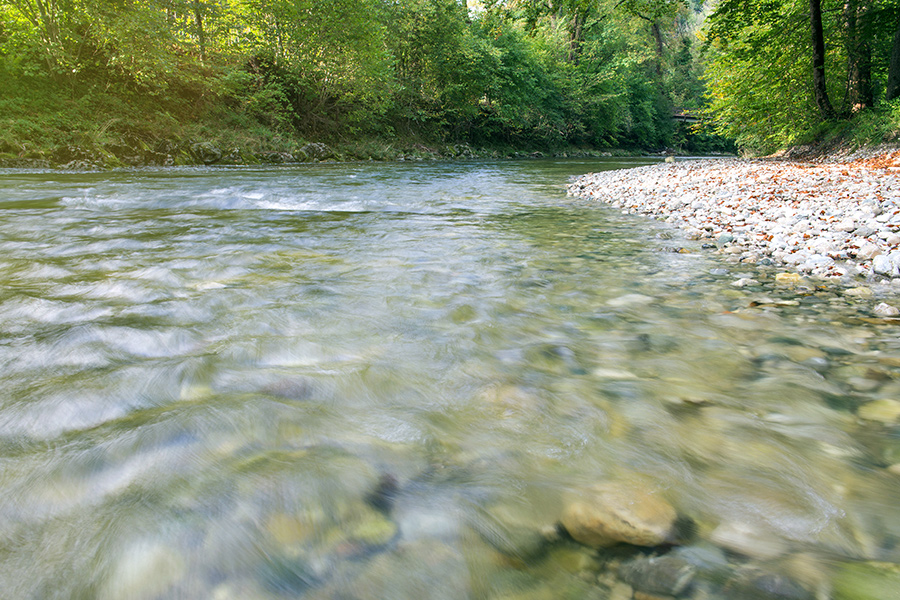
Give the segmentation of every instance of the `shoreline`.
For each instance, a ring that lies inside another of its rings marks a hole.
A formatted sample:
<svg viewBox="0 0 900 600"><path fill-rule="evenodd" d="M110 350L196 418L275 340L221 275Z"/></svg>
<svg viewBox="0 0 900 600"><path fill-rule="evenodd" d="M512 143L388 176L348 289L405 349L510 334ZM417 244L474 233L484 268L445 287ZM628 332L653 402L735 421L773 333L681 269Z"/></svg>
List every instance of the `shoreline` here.
<svg viewBox="0 0 900 600"><path fill-rule="evenodd" d="M141 168L181 166L257 166L315 164L326 162L409 162L469 160L520 160L550 158L576 158L663 157L664 153L651 153L645 150L621 148L595 148L572 145L558 148L473 146L465 142L432 144L384 140L357 144L313 142L290 144L282 144L280 148L260 149L190 139L165 139L147 144L135 138L124 143L90 146L69 145L42 149L28 149L25 145L14 147L0 142L0 169L24 169L64 171L107 171L124 168Z"/></svg>
<svg viewBox="0 0 900 600"><path fill-rule="evenodd" d="M722 255L727 263L776 267L792 273L783 280L796 280L798 275L842 282L849 286L874 283L887 284L900 292L900 146L885 146L806 160L780 158L687 160L629 169L583 174L567 186L568 195L602 201L626 213L647 216L670 223L686 231L688 239L705 242L702 247ZM739 280L735 285L750 285L753 281Z"/></svg>

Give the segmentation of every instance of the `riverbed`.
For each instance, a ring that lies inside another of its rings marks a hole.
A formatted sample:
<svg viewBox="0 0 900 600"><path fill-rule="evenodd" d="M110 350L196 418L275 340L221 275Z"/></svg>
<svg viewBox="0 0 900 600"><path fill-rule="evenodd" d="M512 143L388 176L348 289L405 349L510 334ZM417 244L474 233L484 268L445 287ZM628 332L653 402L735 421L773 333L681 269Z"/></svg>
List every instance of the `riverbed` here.
<svg viewBox="0 0 900 600"><path fill-rule="evenodd" d="M566 197L566 186L576 174L645 165L647 161L613 159L161 169L97 173L2 171L0 197L0 598L418 599L889 598L900 586L900 348L897 319L875 312L876 301L895 302L888 289L875 288L864 298L826 280L785 284L773 266L729 262L672 224L634 215L588 198Z"/></svg>

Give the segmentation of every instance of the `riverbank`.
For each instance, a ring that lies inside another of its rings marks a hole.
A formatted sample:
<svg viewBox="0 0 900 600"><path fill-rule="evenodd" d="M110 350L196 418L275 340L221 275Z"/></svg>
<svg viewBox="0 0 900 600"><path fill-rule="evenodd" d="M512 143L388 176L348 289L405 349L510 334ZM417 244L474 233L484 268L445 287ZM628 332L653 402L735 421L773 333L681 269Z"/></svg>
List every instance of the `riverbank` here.
<svg viewBox="0 0 900 600"><path fill-rule="evenodd" d="M565 158L645 156L645 151L610 148L601 149L572 146L552 149L544 148L482 147L461 143L426 144L419 142L364 140L355 143L329 144L318 142L283 142L266 148L255 142L237 145L191 139L168 139L150 143L133 137L105 144L79 145L72 144L45 148L37 148L0 142L0 168L80 170L105 170L124 167L270 165L328 162L390 161L405 162L469 159L512 160L554 157Z"/></svg>
<svg viewBox="0 0 900 600"><path fill-rule="evenodd" d="M900 290L900 147L894 145L800 160L786 158L687 160L631 169L588 174L575 179L567 188L570 195L601 200L625 212L659 218L686 230L688 238L703 241L703 248L722 254L729 263L777 266L796 274L842 281L852 286L863 282L889 284ZM752 283L752 278L735 283Z"/></svg>

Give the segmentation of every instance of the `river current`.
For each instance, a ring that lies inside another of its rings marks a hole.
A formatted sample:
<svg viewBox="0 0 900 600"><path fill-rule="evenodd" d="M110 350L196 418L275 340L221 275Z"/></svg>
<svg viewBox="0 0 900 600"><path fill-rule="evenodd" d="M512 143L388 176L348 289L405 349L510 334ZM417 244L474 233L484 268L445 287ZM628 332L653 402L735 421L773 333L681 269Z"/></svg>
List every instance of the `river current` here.
<svg viewBox="0 0 900 600"><path fill-rule="evenodd" d="M897 322L871 312L879 298L858 298L814 282L789 288L763 268L730 264L670 226L565 195L565 185L574 174L646 163L613 159L166 169L100 173L0 171L0 599L401 599L892 598L900 587L900 342ZM665 543L593 545L574 540L559 522L572 495L609 481L639 483L678 512ZM761 284L739 289L732 282L749 273Z"/></svg>

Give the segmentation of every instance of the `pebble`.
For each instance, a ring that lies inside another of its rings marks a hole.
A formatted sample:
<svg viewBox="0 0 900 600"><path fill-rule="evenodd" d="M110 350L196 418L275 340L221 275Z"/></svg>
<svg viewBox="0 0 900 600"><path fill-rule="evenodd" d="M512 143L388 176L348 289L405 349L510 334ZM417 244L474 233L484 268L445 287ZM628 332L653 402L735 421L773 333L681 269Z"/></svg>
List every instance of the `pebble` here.
<svg viewBox="0 0 900 600"><path fill-rule="evenodd" d="M111 600L123 598L150 599L167 595L179 580L187 574L187 564L184 557L160 541L138 541L120 552L109 577L100 590L98 597L102 600L107 599Z"/></svg>
<svg viewBox="0 0 900 600"><path fill-rule="evenodd" d="M689 239L708 240L708 245L734 257L785 267L820 278L872 277L879 276L900 280L900 149L885 146L845 156L833 155L819 161L807 162L773 159L731 159L691 160L582 175L568 186L569 195L596 199L615 205L625 213L645 215L671 222L685 229Z"/></svg>
<svg viewBox="0 0 900 600"><path fill-rule="evenodd" d="M773 535L741 522L727 522L718 526L710 535L710 540L721 548L747 556L763 560L773 559L783 554L787 549L783 542Z"/></svg>
<svg viewBox="0 0 900 600"><path fill-rule="evenodd" d="M759 281L755 279L751 278L741 278L732 283L733 286L738 287L744 287L748 286L759 285Z"/></svg>
<svg viewBox="0 0 900 600"><path fill-rule="evenodd" d="M655 557L642 557L622 564L619 569L620 578L637 590L648 593L678 596L691 584L696 571L695 567L681 557L670 555Z"/></svg>
<svg viewBox="0 0 900 600"><path fill-rule="evenodd" d="M799 274L793 273L778 273L775 278L776 283L784 284L789 285L793 285L799 283L802 279Z"/></svg>
<svg viewBox="0 0 900 600"><path fill-rule="evenodd" d="M864 286L859 286L848 289L844 292L846 295L858 297L871 297L875 294L872 289Z"/></svg>
<svg viewBox="0 0 900 600"><path fill-rule="evenodd" d="M651 547L659 545L669 540L672 535L677 515L675 509L654 490L640 484L617 482L602 482L569 499L564 509L560 522L572 538L585 545L598 548L611 546L621 542L638 546Z"/></svg>
<svg viewBox="0 0 900 600"><path fill-rule="evenodd" d="M863 404L858 410L858 414L862 419L889 424L900 421L900 401L891 399L880 399Z"/></svg>
<svg viewBox="0 0 900 600"><path fill-rule="evenodd" d="M892 317L900 315L900 310L893 306L882 302L875 306L873 310L875 314L880 315L878 316Z"/></svg>

